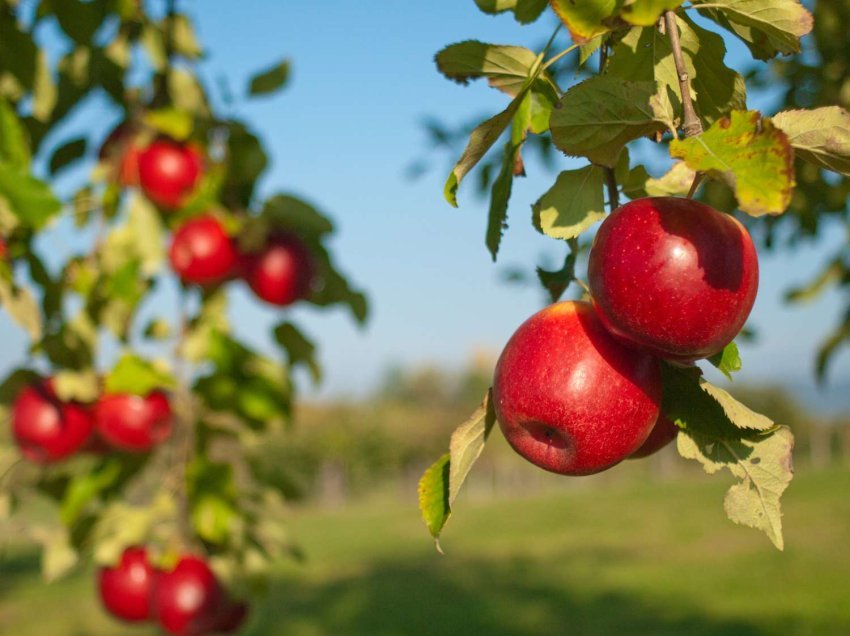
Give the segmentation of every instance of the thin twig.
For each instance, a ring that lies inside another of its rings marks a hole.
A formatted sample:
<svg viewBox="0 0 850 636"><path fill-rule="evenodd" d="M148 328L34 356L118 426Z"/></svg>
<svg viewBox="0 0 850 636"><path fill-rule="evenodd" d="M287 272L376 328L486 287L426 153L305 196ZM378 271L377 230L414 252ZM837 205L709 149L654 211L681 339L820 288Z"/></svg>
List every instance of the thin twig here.
<svg viewBox="0 0 850 636"><path fill-rule="evenodd" d="M701 122L695 111L689 87L689 75L684 60L675 13L668 9L664 14L666 30L670 41L682 99L683 109L683 131L686 137L700 135L703 131Z"/></svg>
<svg viewBox="0 0 850 636"><path fill-rule="evenodd" d="M608 193L610 211L612 211L619 207L619 195L615 172L613 168L604 165L603 169ZM608 45L606 40L603 41L600 48L599 67L599 72L600 76L604 72L608 57Z"/></svg>
<svg viewBox="0 0 850 636"><path fill-rule="evenodd" d="M701 173L697 173L695 176L688 193L686 198L693 198L699 185L701 181L703 176Z"/></svg>

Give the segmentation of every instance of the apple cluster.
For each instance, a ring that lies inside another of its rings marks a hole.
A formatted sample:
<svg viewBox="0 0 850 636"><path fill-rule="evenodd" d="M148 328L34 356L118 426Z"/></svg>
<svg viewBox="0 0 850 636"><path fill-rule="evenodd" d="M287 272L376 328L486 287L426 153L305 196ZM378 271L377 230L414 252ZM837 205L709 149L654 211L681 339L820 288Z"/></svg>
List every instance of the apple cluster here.
<svg viewBox="0 0 850 636"><path fill-rule="evenodd" d="M741 330L754 304L758 286L758 256L747 230L732 216L690 199L671 197L651 197L631 201L612 212L599 227L589 255L588 278L591 302L559 302L530 317L510 338L496 365L493 388L494 410L508 443L522 456L543 469L566 475L587 475L605 470L627 458L647 457L675 439L679 429L661 410L662 390L661 360L684 366L722 351Z"/></svg>
<svg viewBox="0 0 850 636"><path fill-rule="evenodd" d="M14 437L23 457L39 464L52 464L63 460L80 451L104 452L108 449L132 453L146 453L170 436L173 420L169 398L161 391L153 391L144 396L122 393L104 393L92 404L61 400L56 393L54 380L49 378L32 384L23 389L15 399L12 411L12 425Z"/></svg>
<svg viewBox="0 0 850 636"><path fill-rule="evenodd" d="M105 609L116 618L129 623L155 621L165 632L178 636L203 636L207 634L236 632L245 620L249 609L246 603L234 601L223 588L205 559L191 554L182 555L171 569L163 570L154 567L145 548L136 546L127 548L115 566L101 568L98 579L100 598Z"/></svg>
<svg viewBox="0 0 850 636"><path fill-rule="evenodd" d="M174 271L185 284L212 287L234 279L243 279L261 300L277 306L286 306L309 295L316 273L315 261L309 249L301 239L291 232L276 230L269 232L263 245L257 251L243 252L234 237L228 232L226 219L210 209L183 222L175 229L169 251L169 260ZM99 157L112 164L115 178L121 185L138 188L165 213L172 213L186 205L198 188L205 172L205 163L202 149L191 143L184 143L160 136L144 146L145 135L138 134L125 122L112 131L103 144Z"/></svg>

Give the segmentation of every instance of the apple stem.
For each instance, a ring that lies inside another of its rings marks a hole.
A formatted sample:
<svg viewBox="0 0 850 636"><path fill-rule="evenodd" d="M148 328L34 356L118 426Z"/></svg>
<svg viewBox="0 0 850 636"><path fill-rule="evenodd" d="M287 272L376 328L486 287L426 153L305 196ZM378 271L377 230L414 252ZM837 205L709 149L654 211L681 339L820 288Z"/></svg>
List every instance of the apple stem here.
<svg viewBox="0 0 850 636"><path fill-rule="evenodd" d="M619 207L619 194L617 185L615 172L613 168L607 166L603 166L609 201L609 209L612 211ZM599 66L599 75L603 74L607 63L608 55L608 44L607 39L603 39L600 49Z"/></svg>
<svg viewBox="0 0 850 636"><path fill-rule="evenodd" d="M696 136L703 132L702 125L695 111L689 87L689 75L684 60L675 13L671 9L664 12L665 27L670 41L682 99L683 111L683 131L686 137Z"/></svg>
<svg viewBox="0 0 850 636"><path fill-rule="evenodd" d="M702 180L703 175L700 173L696 173L686 198L692 199L695 194L698 187Z"/></svg>

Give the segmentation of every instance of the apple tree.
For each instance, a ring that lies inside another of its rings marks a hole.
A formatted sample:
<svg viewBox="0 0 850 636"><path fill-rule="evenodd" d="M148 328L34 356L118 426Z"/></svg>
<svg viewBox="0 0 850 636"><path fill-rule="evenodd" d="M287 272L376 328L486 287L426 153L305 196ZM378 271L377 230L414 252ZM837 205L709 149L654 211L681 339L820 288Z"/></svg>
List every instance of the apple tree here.
<svg viewBox="0 0 850 636"><path fill-rule="evenodd" d="M711 474L727 470L735 477L723 504L731 521L762 530L777 548L783 549L780 498L792 478L793 435L787 427L758 414L706 379L698 361L705 360L731 379L743 366L734 341L748 316L759 282L754 236L767 248L775 248L780 227L791 226L793 235L816 234L829 215L846 218L850 151L850 115L845 109L847 84L831 81L846 74L847 56L836 30L848 13L842 2L817 2L823 25L797 0L737 2L663 1L474 0L481 12L509 15L522 25L549 18L557 27L541 50L467 39L438 51L435 65L446 78L462 84L481 79L505 96L505 109L471 127L463 150L443 188L447 202L457 207L457 192L476 168L490 200L484 243L495 261L504 235L513 180L526 174L528 149L539 150L551 165L557 151L580 160L578 167L563 170L532 207L530 221L539 232L563 245L564 259L560 269L537 268L538 279L554 302L519 327L502 352L491 388L480 407L451 436L449 451L428 468L419 483L419 505L430 533L438 542L461 487L497 423L517 453L544 469L567 475L598 473L625 459L645 457L675 439L680 456L698 461ZM757 63L778 58L779 76L788 76L787 108L763 114L747 107L747 84L765 85L768 69L732 69L725 64L726 47L723 35L741 40ZM845 249L819 278L795 296L811 296L829 284L849 280ZM847 320L826 340L819 354L818 373L825 373L828 357L848 339ZM814 25L816 44L833 54L817 61L797 55ZM435 126L435 131L450 140L455 134Z"/></svg>
<svg viewBox="0 0 850 636"><path fill-rule="evenodd" d="M284 192L261 198L257 185L269 162L262 140L249 122L217 112L246 99L265 99L286 85L290 63L285 59L262 68L239 93L224 89L212 97L197 72L204 53L189 18L173 0L161 5L133 0L0 0L0 305L28 337L26 362L0 381L0 404L6 424L0 437L0 517L10 536L41 543L43 577L52 581L89 559L100 565L99 591L106 610L127 621L155 620L169 633L234 632L245 617L248 599L263 588L272 561L299 552L286 530L287 501L256 467L255 458L269 435L291 425L298 367L318 381L321 375L313 341L284 312L294 303L346 306L359 324L367 318L367 298L339 272L326 244L334 229L331 220L306 201ZM282 310L272 335L280 350L271 356L244 343L233 326L228 291L244 282L257 299ZM121 115L114 130L80 130L74 118L94 120L107 109Z"/></svg>

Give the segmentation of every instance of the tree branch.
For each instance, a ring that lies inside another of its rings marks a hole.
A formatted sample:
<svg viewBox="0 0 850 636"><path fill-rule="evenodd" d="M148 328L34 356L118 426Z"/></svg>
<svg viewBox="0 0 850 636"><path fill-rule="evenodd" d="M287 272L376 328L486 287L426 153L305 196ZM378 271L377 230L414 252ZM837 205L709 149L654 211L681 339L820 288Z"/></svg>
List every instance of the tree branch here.
<svg viewBox="0 0 850 636"><path fill-rule="evenodd" d="M668 9L664 14L666 30L670 41L682 99L683 109L683 130L686 137L696 136L703 132L702 125L695 111L689 87L689 75L684 60L675 13Z"/></svg>

